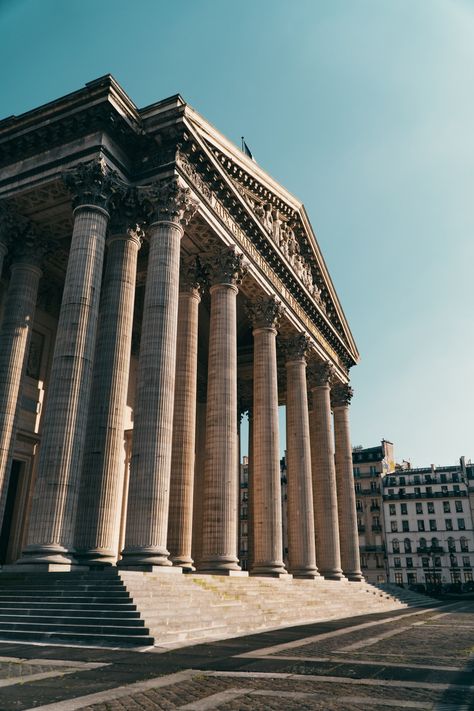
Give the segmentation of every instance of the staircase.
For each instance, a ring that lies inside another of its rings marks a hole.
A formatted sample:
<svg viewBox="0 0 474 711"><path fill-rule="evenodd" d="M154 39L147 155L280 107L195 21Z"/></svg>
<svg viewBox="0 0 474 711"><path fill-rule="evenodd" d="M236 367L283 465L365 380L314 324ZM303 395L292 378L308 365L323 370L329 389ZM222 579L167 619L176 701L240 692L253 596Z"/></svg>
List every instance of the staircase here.
<svg viewBox="0 0 474 711"><path fill-rule="evenodd" d="M116 571L77 573L0 573L0 640L7 641L77 644L91 646L126 647L140 647L152 645L154 641L140 616L137 608Z"/></svg>
<svg viewBox="0 0 474 711"><path fill-rule="evenodd" d="M364 583L240 577L231 577L191 574L145 573L112 569L108 571L34 574L30 573L0 573L0 641L13 641L112 647L146 647L152 645L168 648L238 636L281 627L393 610L439 602L412 592L403 600L399 588L387 590Z"/></svg>
<svg viewBox="0 0 474 711"><path fill-rule="evenodd" d="M408 604L367 583L351 583L344 581L281 579L245 577L232 577L190 574L180 576L172 575L120 571L120 576L133 598L158 647L171 647L238 636L275 628L406 608Z"/></svg>
<svg viewBox="0 0 474 711"><path fill-rule="evenodd" d="M381 584L377 584L376 587L383 592L400 601L407 604L411 607L420 607L429 605L432 606L439 605L440 601L425 594L416 592L406 588L403 588L395 584L389 583L385 583Z"/></svg>

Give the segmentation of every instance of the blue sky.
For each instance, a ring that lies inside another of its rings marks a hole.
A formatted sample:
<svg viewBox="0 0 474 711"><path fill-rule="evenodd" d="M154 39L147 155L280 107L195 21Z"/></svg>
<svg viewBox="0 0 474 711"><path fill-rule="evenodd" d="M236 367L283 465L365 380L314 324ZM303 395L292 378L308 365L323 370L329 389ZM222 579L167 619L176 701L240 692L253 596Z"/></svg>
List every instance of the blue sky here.
<svg viewBox="0 0 474 711"><path fill-rule="evenodd" d="M17 114L65 94L106 73L112 73L139 107L178 92L236 144L244 134L259 164L305 203L361 354L361 364L351 372L355 394L351 410L353 443L372 447L384 437L395 442L397 458L409 458L416 465L453 463L461 455L474 458L473 423L474 382L473 373L474 350L472 265L474 261L474 0L182 0L178 3L155 0L0 0L0 117Z"/></svg>

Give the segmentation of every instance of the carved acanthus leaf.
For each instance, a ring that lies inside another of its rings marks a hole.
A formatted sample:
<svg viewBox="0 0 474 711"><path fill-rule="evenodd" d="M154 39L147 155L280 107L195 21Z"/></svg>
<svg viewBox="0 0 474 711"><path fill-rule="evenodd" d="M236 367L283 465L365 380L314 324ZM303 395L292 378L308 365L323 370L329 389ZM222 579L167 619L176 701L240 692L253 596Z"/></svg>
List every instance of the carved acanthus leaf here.
<svg viewBox="0 0 474 711"><path fill-rule="evenodd" d="M307 334L303 333L299 333L285 342L285 354L287 362L297 360L306 359L311 346L311 340Z"/></svg>
<svg viewBox="0 0 474 711"><path fill-rule="evenodd" d="M138 190L143 201L143 204L147 212L147 216L149 224L162 221L170 221L185 225L189 223L199 207L198 202L191 197L191 191L179 183L177 176L176 177L147 186L139 186Z"/></svg>
<svg viewBox="0 0 474 711"><path fill-rule="evenodd" d="M312 387L316 387L329 385L333 376L334 370L332 365L328 362L323 362L312 365L308 371L308 376L310 383Z"/></svg>
<svg viewBox="0 0 474 711"><path fill-rule="evenodd" d="M333 387L331 391L331 403L333 407L349 406L354 393L352 387L348 384L339 383Z"/></svg>
<svg viewBox="0 0 474 711"><path fill-rule="evenodd" d="M206 283L206 275L198 256L189 256L181 259L180 268L180 291L202 291Z"/></svg>
<svg viewBox="0 0 474 711"><path fill-rule="evenodd" d="M273 296L269 298L261 297L254 302L247 304L247 313L254 328L276 328L283 314L284 309L280 301Z"/></svg>
<svg viewBox="0 0 474 711"><path fill-rule="evenodd" d="M206 256L205 265L209 278L210 284L228 284L239 285L247 272L248 266L242 253L231 247L221 247L217 253Z"/></svg>
<svg viewBox="0 0 474 711"><path fill-rule="evenodd" d="M88 204L108 210L111 198L117 193L126 193L127 185L120 179L117 173L108 167L105 158L101 157L92 161L81 163L65 171L62 175L62 180L73 196L73 208Z"/></svg>

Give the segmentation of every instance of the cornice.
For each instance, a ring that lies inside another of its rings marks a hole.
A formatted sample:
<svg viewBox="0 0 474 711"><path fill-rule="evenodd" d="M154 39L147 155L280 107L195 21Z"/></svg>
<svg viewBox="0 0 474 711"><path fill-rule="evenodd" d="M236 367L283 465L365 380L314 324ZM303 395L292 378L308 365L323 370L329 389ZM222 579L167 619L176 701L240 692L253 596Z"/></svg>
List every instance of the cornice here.
<svg viewBox="0 0 474 711"><path fill-rule="evenodd" d="M108 75L88 84L82 89L38 108L20 115L8 117L0 122L0 167L8 165L97 131L105 131L121 145L134 149L143 134L138 110L114 79Z"/></svg>
<svg viewBox="0 0 474 711"><path fill-rule="evenodd" d="M177 152L177 168L184 178L188 180L203 200L220 219L254 261L260 261L259 266L271 280L276 290L306 324L312 336L317 340L323 339L321 344L335 355L346 371L358 361L326 316L300 283L289 264L285 263L284 257L264 232L258 220L240 194L232 189L232 183L228 184L217 165L193 140L191 140Z"/></svg>

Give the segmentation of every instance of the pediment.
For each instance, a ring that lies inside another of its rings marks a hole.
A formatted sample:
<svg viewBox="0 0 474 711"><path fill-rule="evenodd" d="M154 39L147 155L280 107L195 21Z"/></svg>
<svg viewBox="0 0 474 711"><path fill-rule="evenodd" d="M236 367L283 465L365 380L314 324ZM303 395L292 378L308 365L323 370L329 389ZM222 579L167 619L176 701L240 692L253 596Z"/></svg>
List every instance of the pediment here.
<svg viewBox="0 0 474 711"><path fill-rule="evenodd" d="M358 362L359 354L303 204L294 197L197 114L189 109L191 120L188 125L199 142L199 148L194 144L194 152L201 153L194 164L211 159L214 167L224 179L219 187L231 204L239 196L239 205L243 205L257 223L269 242L289 269L326 324L337 336L350 356L353 364ZM214 172L211 183L216 186L219 182Z"/></svg>

